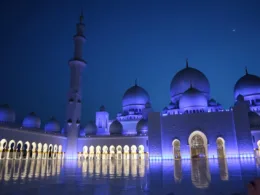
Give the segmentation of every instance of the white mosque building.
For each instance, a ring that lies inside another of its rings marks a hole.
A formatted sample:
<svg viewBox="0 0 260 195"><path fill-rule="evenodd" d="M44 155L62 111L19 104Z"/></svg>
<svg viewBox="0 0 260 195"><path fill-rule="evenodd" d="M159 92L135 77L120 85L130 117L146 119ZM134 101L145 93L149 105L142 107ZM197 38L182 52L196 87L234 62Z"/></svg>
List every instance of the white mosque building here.
<svg viewBox="0 0 260 195"><path fill-rule="evenodd" d="M84 159L135 159L139 158L162 159L216 158L244 158L253 157L258 154L260 146L260 77L246 72L236 83L234 89L234 105L229 109L225 109L210 96L210 85L206 76L200 71L189 66L188 61L183 69L176 73L170 85L170 91L171 99L169 105L159 112L153 111L150 101L150 97L147 90L136 84L125 91L122 100L122 110L115 119L111 119L107 110L102 105L97 113L95 122L89 122L83 129L81 122L81 89L81 77L86 63L83 58L83 46L85 41L83 15L81 15L74 38L75 49L74 56L69 62L71 74L67 108L66 121L63 127L53 116L41 129L41 119L33 112L27 115L21 124L17 124L15 120L15 112L7 104L0 107L0 159L27 159L31 158L36 159L73 159L77 158Z"/></svg>

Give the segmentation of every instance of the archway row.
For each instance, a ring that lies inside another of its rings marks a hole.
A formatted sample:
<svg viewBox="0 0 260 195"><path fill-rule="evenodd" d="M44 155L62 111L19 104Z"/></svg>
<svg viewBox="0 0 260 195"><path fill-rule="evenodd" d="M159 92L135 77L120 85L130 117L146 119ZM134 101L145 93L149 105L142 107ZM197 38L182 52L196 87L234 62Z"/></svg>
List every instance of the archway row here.
<svg viewBox="0 0 260 195"><path fill-rule="evenodd" d="M37 159L63 159L64 157L64 153L62 150L62 145L42 143L40 141L39 143L33 142L32 143L28 141L24 142L20 140L18 141L13 140L7 141L6 139L2 139L0 142L0 159L30 159L28 158Z"/></svg>
<svg viewBox="0 0 260 195"><path fill-rule="evenodd" d="M208 156L208 143L206 135L200 131L195 131L191 133L188 140L190 151L190 157L193 158L207 158ZM224 158L226 157L225 148L225 141L222 137L218 137L216 140L217 157L220 158ZM181 144L180 140L176 139L174 139L172 143L173 151L173 158L176 159L181 159Z"/></svg>
<svg viewBox="0 0 260 195"><path fill-rule="evenodd" d="M115 147L114 145L110 145L109 148L106 144L102 147L98 145L99 146L95 146L91 145L92 146L83 146L83 152L79 152L78 155L78 159L139 159L137 158L143 159L148 156L148 152L147 154L144 150L144 146L139 144L138 149L136 145L133 145L130 147L127 145L124 146L118 145Z"/></svg>

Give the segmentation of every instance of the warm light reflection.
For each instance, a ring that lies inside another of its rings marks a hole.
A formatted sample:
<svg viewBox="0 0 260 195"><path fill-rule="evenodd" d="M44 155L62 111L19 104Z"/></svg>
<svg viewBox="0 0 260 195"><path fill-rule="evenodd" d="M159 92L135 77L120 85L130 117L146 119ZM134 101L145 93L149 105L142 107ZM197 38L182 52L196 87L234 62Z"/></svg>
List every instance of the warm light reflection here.
<svg viewBox="0 0 260 195"><path fill-rule="evenodd" d="M191 178L193 185L197 188L208 188L211 181L211 177L209 169L208 160L208 159L203 158L205 159L195 159L191 161Z"/></svg>
<svg viewBox="0 0 260 195"><path fill-rule="evenodd" d="M220 174L219 172L221 180L226 181L230 180L229 179L229 175L228 170L227 160L224 158L218 158L218 163Z"/></svg>
<svg viewBox="0 0 260 195"><path fill-rule="evenodd" d="M60 174L61 166L61 161L63 160L53 160L41 159L43 160L37 159L33 159L23 160L19 159L17 160L8 159L4 160L0 160L0 183L1 181L5 181L7 182L11 180L16 181L19 179L22 180L31 180L39 178L39 176L41 176L41 178L52 176L56 176L54 175Z"/></svg>
<svg viewBox="0 0 260 195"><path fill-rule="evenodd" d="M174 179L176 183L180 183L182 179L182 161L180 159L176 159L175 161L174 159Z"/></svg>

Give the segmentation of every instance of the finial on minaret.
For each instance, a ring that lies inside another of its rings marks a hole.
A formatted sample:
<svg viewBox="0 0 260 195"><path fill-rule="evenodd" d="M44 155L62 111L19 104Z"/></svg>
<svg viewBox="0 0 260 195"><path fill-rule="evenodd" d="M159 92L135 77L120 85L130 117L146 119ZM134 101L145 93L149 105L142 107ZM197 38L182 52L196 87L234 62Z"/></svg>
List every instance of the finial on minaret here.
<svg viewBox="0 0 260 195"><path fill-rule="evenodd" d="M193 88L192 83L192 81L190 81L190 88Z"/></svg>
<svg viewBox="0 0 260 195"><path fill-rule="evenodd" d="M135 86L137 86L137 77L135 80Z"/></svg>
<svg viewBox="0 0 260 195"><path fill-rule="evenodd" d="M248 73L247 66L245 66L245 72L247 76Z"/></svg>
<svg viewBox="0 0 260 195"><path fill-rule="evenodd" d="M83 23L84 18L83 13L83 8L81 11L80 19L80 23Z"/></svg>
<svg viewBox="0 0 260 195"><path fill-rule="evenodd" d="M188 62L188 58L186 58L186 68L188 68L189 67Z"/></svg>

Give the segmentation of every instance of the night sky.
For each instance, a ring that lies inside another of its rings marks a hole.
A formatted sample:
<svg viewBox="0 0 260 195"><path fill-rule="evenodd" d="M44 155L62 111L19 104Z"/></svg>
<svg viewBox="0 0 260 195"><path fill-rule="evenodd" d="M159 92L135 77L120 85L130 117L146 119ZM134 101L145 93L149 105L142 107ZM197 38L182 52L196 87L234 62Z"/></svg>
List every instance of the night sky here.
<svg viewBox="0 0 260 195"><path fill-rule="evenodd" d="M202 71L208 77L211 87L211 96L227 108L234 104L233 87L238 79L245 74L245 66L249 67L247 72L260 75L259 49L260 43L260 0L208 1L165 1L161 0L155 1L127 1L121 0L111 1L66 1L50 0L40 1L0 0L0 42L1 68L0 75L1 87L0 104L8 103L16 112L17 122L21 122L24 116L33 111L42 118L42 125L53 115L62 123L65 119L65 113L69 83L69 72L68 61L73 55L73 42L72 38L76 31L76 26L82 8L84 12L87 40L85 46L84 57L88 64L84 71L82 85L83 89L82 112L82 120L83 124L95 118L95 113L103 103L110 114L110 120L121 108L121 99L125 91L134 84L135 79L138 78L138 84L146 89L150 95L153 109L160 112L170 101L169 88L172 77L181 69L185 67L185 59L189 58L189 65Z"/></svg>

